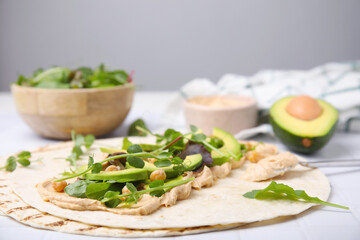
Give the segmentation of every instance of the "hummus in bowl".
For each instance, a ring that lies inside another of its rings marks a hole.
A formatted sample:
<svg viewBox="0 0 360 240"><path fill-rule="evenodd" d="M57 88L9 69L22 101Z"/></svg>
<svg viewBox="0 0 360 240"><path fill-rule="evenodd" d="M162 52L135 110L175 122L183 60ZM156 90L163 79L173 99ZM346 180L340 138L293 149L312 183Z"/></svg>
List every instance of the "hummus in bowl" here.
<svg viewBox="0 0 360 240"><path fill-rule="evenodd" d="M210 134L214 126L215 127L220 128L232 134L235 134L244 129L255 127L257 123L257 103L255 99L251 97L234 95L219 95L215 96L199 96L187 99L184 104L184 109L187 125L195 125L202 129L205 134Z"/></svg>

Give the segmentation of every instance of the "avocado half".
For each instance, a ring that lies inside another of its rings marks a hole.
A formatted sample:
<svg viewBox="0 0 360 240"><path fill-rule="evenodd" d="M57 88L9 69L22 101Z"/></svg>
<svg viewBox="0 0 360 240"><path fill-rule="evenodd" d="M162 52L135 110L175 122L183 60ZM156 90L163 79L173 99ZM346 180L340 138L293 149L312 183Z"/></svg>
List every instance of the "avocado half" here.
<svg viewBox="0 0 360 240"><path fill-rule="evenodd" d="M302 120L294 117L287 112L286 108L289 103L294 97L294 96L282 98L273 104L270 110L270 122L273 128L275 135L291 150L302 153L312 153L324 147L330 139L335 131L338 119L338 112L331 104L319 99L316 100L323 110L320 116L310 121Z"/></svg>

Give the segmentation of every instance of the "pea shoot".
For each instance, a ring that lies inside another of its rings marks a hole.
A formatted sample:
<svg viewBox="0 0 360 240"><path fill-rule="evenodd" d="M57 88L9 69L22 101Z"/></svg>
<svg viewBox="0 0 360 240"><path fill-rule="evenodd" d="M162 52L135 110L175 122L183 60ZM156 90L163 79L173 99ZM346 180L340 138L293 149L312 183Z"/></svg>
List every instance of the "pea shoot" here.
<svg viewBox="0 0 360 240"><path fill-rule="evenodd" d="M95 139L94 135L90 134L84 136L80 134L76 134L76 133L73 129L71 132L72 140L74 143L74 147L72 148L72 152L66 159L66 161L69 161L71 165L72 166L76 166L76 162L84 152L83 151L82 147L84 147L87 149L89 149L92 145L94 143Z"/></svg>
<svg viewBox="0 0 360 240"><path fill-rule="evenodd" d="M5 166L1 167L0 168L0 169L4 169L7 171L12 172L16 170L18 164L19 164L24 167L28 167L31 163L30 159L31 157L31 153L28 151L22 151L16 156L12 156L8 157Z"/></svg>

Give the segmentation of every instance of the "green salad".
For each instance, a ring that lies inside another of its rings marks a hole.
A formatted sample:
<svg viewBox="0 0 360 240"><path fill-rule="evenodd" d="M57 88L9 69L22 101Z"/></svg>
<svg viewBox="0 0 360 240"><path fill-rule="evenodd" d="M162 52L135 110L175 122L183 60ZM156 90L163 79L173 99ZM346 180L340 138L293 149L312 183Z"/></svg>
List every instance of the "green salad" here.
<svg viewBox="0 0 360 240"><path fill-rule="evenodd" d="M94 69L87 67L81 67L74 70L62 67L53 67L46 70L40 69L36 70L31 76L27 77L20 75L15 83L20 86L25 86L41 88L63 89L74 88L72 89L85 88L98 88L113 87L126 84L132 82L132 76L123 70L114 70L110 71L102 64Z"/></svg>

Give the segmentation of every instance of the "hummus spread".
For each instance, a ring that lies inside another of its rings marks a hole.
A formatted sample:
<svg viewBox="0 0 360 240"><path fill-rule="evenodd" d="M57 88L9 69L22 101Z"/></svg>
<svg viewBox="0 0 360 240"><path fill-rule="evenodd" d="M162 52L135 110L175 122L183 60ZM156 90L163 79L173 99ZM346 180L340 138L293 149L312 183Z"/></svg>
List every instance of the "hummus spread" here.
<svg viewBox="0 0 360 240"><path fill-rule="evenodd" d="M278 149L275 145L253 141L247 141L249 142L242 141L238 141L242 144L245 144L248 150L249 149L255 148L254 150L250 151L245 154L245 158L251 162L256 163L262 159L266 157L274 155L278 153Z"/></svg>
<svg viewBox="0 0 360 240"><path fill-rule="evenodd" d="M82 211L105 211L122 215L148 215L154 212L162 206L167 207L174 205L177 200L183 200L188 198L193 188L194 189L199 190L204 187L212 187L217 179L225 177L231 173L231 169L235 167L240 167L239 163L235 161L231 161L219 166L210 167L204 166L202 171L198 173L190 172L185 172L183 179L186 179L195 176L195 180L193 181L173 188L160 197L153 197L148 194L144 194L137 203L130 206L126 206L122 203L117 208L109 208L105 206L100 202L96 200L85 198L78 198L70 196L63 192L57 192L53 189L52 184L53 178L37 185L37 189L42 199L63 208Z"/></svg>
<svg viewBox="0 0 360 240"><path fill-rule="evenodd" d="M269 179L274 177L283 175L287 171L291 168L297 165L298 161L297 157L289 152L286 152L275 155L269 156L261 160L257 163L251 163L244 173L241 178L247 181L260 181Z"/></svg>
<svg viewBox="0 0 360 240"><path fill-rule="evenodd" d="M197 96L199 97L195 97L188 99L188 102L205 106L212 107L235 107L244 106L250 104L245 100L241 100L237 98L229 96Z"/></svg>

